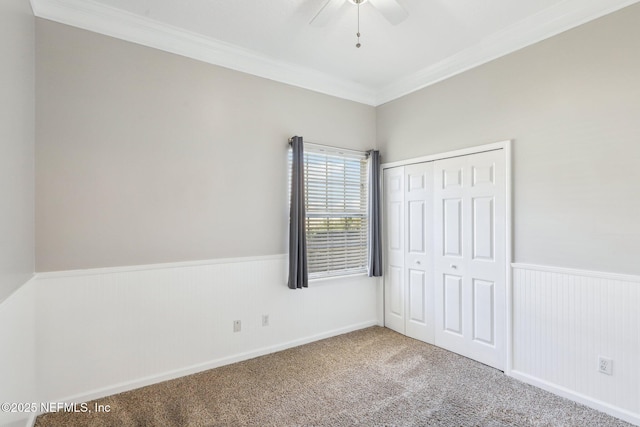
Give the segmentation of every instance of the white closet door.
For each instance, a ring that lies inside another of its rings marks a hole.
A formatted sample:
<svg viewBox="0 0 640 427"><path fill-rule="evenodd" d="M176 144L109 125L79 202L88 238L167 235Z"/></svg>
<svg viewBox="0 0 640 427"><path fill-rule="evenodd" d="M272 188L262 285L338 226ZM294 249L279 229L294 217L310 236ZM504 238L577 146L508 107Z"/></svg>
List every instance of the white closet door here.
<svg viewBox="0 0 640 427"><path fill-rule="evenodd" d="M435 186L434 191L435 242L434 257L435 283L435 343L439 346L502 370L505 364L506 329L505 264L505 179L504 154L502 150L488 152L437 161L434 165Z"/></svg>
<svg viewBox="0 0 640 427"><path fill-rule="evenodd" d="M434 306L432 238L433 218L432 195L433 173L433 162L405 166L405 190L404 194L405 220L405 287L406 303L405 334L410 337L434 344Z"/></svg>
<svg viewBox="0 0 640 427"><path fill-rule="evenodd" d="M384 170L384 195L385 253L386 259L384 273L384 302L385 326L400 333L405 334L405 301L404 278L404 249L405 245L404 218L404 193L405 189L404 176L404 167L400 167Z"/></svg>

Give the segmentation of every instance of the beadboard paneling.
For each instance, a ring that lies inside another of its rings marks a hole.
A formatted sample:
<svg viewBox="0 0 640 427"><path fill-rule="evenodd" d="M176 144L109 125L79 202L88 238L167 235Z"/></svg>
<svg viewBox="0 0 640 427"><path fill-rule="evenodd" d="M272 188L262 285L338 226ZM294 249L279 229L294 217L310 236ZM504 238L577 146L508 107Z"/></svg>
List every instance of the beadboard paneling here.
<svg viewBox="0 0 640 427"><path fill-rule="evenodd" d="M0 303L0 403L37 402L37 388L35 370L36 347L35 334L35 321L36 315L33 304L35 293L34 280L30 280ZM24 426L31 413L15 413L0 411L0 426Z"/></svg>
<svg viewBox="0 0 640 427"><path fill-rule="evenodd" d="M640 277L518 264L513 264L513 376L570 397L640 425ZM603 356L613 359L613 376L598 372L598 356Z"/></svg>
<svg viewBox="0 0 640 427"><path fill-rule="evenodd" d="M79 401L107 395L245 359L378 323L376 279L360 276L312 283L309 289L291 290L286 287L286 257L271 256L148 267L94 270L42 274L38 275L36 300L38 349L37 356L39 401ZM242 320L242 332L233 333L233 320ZM262 314L269 314L270 326L262 327Z"/></svg>

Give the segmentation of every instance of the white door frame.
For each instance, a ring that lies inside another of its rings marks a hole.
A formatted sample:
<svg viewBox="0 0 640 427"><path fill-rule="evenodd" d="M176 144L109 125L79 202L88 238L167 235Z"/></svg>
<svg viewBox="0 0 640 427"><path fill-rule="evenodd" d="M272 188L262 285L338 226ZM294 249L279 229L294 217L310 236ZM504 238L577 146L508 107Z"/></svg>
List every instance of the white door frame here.
<svg viewBox="0 0 640 427"><path fill-rule="evenodd" d="M381 164L380 176L383 176L383 171L390 168L445 159L496 150L503 150L505 161L505 217L506 221L505 240L505 273L506 299L505 303L506 311L506 355L505 374L510 375L512 368L512 275L511 267L512 257L512 169L511 140L506 140L457 150L424 156L393 162ZM382 222L384 225L384 213L381 213L382 217ZM382 204L384 207L384 200L382 200ZM384 261L386 264L386 257Z"/></svg>

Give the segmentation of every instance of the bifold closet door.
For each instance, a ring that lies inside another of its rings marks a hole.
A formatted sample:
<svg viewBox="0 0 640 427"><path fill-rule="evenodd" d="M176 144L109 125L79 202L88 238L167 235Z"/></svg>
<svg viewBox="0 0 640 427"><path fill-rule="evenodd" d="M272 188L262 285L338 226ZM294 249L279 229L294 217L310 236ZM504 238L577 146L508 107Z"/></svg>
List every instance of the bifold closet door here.
<svg viewBox="0 0 640 427"><path fill-rule="evenodd" d="M434 344L434 298L433 275L433 197L432 193L433 183L433 162L427 162L405 166L405 191L404 195L405 221L405 252L404 256L405 274L406 316L405 321L405 334L410 337Z"/></svg>
<svg viewBox="0 0 640 427"><path fill-rule="evenodd" d="M439 346L502 370L505 364L506 328L505 218L506 208L504 154L502 150L488 152L436 161L434 165L435 245L434 253L435 287L435 344Z"/></svg>
<svg viewBox="0 0 640 427"><path fill-rule="evenodd" d="M402 167L388 169L384 171L385 241L386 266L384 282L385 326L410 337L430 343L434 343L434 305L432 235L433 223L432 191L433 181L433 163L421 163Z"/></svg>
<svg viewBox="0 0 640 427"><path fill-rule="evenodd" d="M400 333L405 335L405 306L404 261L405 234L404 229L404 193L405 189L404 178L404 167L385 169L384 174L384 233L385 237L384 252L385 259L384 278L384 322L385 326Z"/></svg>

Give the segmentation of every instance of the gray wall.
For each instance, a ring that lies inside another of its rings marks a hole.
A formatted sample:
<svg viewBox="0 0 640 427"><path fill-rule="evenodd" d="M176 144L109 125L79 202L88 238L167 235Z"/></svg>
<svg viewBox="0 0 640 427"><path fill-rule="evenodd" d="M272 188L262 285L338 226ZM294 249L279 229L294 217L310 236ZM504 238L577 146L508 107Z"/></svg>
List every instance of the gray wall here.
<svg viewBox="0 0 640 427"><path fill-rule="evenodd" d="M323 95L40 19L36 20L37 79L36 271L48 271L285 253L287 217L286 139L297 133L309 141L361 149L371 148L375 143L375 108Z"/></svg>
<svg viewBox="0 0 640 427"><path fill-rule="evenodd" d="M0 5L0 57L2 61L0 68L0 302L30 278L34 270L34 116L34 20L30 5L28 0L1 0Z"/></svg>
<svg viewBox="0 0 640 427"><path fill-rule="evenodd" d="M387 162L508 139L514 139L514 202L515 260L519 262L635 274L640 273L640 3L377 108L377 131L378 145Z"/></svg>

